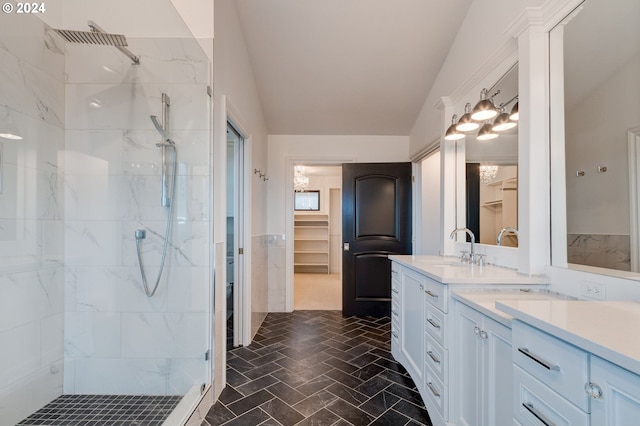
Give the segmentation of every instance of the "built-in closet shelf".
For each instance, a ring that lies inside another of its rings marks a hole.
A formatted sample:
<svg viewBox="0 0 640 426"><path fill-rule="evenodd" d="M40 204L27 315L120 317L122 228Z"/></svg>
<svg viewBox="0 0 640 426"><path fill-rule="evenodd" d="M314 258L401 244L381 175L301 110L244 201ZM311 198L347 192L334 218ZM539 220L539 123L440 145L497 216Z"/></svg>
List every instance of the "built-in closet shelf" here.
<svg viewBox="0 0 640 426"><path fill-rule="evenodd" d="M329 273L329 247L330 229L329 216L326 214L303 213L294 215L294 272L321 273Z"/></svg>

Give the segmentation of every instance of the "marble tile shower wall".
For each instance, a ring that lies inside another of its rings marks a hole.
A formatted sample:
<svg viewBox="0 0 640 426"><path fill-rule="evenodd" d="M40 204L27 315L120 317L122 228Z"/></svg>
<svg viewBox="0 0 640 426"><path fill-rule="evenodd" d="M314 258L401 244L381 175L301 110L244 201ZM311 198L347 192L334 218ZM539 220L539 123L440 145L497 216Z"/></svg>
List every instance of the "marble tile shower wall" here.
<svg viewBox="0 0 640 426"><path fill-rule="evenodd" d="M568 262L578 264L627 271L631 271L630 235L584 234L568 234L567 239L567 250Z"/></svg>
<svg viewBox="0 0 640 426"><path fill-rule="evenodd" d="M63 193L60 154L64 147L64 57L62 46L39 19L28 15L0 14L0 130L5 131L7 125L22 136L22 140L0 139L0 416L0 425L14 424L62 393L63 349L64 274L62 263L64 251L63 224Z"/></svg>
<svg viewBox="0 0 640 426"><path fill-rule="evenodd" d="M209 217L210 112L207 91L210 65L193 39L129 39L129 49L142 59L137 66L115 49L101 46L66 45L65 244L65 341L64 392L78 393L184 394L193 384L207 382L208 363L205 358L210 332L208 325L210 244ZM178 164L174 205L174 223L163 276L155 296L149 299L143 291L136 253L134 230L145 229L147 237L143 242L143 260L150 286L154 285L160 263L167 210L161 206L161 150L154 145L161 140L150 120L149 115L162 116L161 95L164 91L171 98L169 130L177 146Z"/></svg>

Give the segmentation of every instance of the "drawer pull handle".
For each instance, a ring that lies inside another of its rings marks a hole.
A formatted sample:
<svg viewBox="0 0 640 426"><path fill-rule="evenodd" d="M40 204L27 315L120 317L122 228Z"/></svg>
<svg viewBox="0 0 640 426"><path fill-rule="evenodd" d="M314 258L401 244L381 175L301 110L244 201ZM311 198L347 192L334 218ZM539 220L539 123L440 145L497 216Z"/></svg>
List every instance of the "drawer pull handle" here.
<svg viewBox="0 0 640 426"><path fill-rule="evenodd" d="M428 321L427 322L434 327L434 328L439 329L441 328L439 324L434 321L430 318L426 320Z"/></svg>
<svg viewBox="0 0 640 426"><path fill-rule="evenodd" d="M438 299L437 298L439 297L438 294L436 294L432 292L429 290L425 290L425 293L431 297L434 298Z"/></svg>
<svg viewBox="0 0 640 426"><path fill-rule="evenodd" d="M435 363L440 364L440 360L434 355L432 351L427 351L427 355L429 355L429 356Z"/></svg>
<svg viewBox="0 0 640 426"><path fill-rule="evenodd" d="M399 292L396 288L392 288L392 292L396 294L399 294Z"/></svg>
<svg viewBox="0 0 640 426"><path fill-rule="evenodd" d="M535 417L539 420L546 426L555 426L555 424L548 419L534 407L531 403L524 403L521 405Z"/></svg>
<svg viewBox="0 0 640 426"><path fill-rule="evenodd" d="M440 397L440 393L437 390L432 383L433 382L428 382L427 385L429 389L434 396L438 398Z"/></svg>
<svg viewBox="0 0 640 426"><path fill-rule="evenodd" d="M476 326L475 326L473 330L475 335L479 335L480 333L480 328Z"/></svg>
<svg viewBox="0 0 640 426"><path fill-rule="evenodd" d="M531 353L527 348L518 348L518 351L542 366L548 370L553 371L559 371L560 367L549 362L535 354Z"/></svg>
<svg viewBox="0 0 640 426"><path fill-rule="evenodd" d="M479 333L480 338L484 340L487 340L488 338L488 333L486 331L482 330Z"/></svg>

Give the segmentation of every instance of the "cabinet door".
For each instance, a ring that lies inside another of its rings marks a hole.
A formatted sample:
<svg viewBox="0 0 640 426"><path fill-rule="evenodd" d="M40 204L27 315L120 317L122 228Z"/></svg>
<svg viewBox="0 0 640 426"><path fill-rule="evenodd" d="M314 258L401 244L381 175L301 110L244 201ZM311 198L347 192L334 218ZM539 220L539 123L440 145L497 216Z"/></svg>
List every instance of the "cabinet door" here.
<svg viewBox="0 0 640 426"><path fill-rule="evenodd" d="M592 355L591 362L591 382L594 392L591 401L591 425L625 425L638 424L640 417L640 377L615 365ZM601 396L597 398L597 389L601 390Z"/></svg>
<svg viewBox="0 0 640 426"><path fill-rule="evenodd" d="M481 401L482 355L483 342L480 336L483 315L477 311L461 303L456 303L455 326L455 354L457 361L454 368L455 382L455 391L456 423L460 425L471 426L481 425L482 409ZM509 367L511 360L509 358Z"/></svg>
<svg viewBox="0 0 640 426"><path fill-rule="evenodd" d="M484 425L508 425L513 417L512 404L512 381L513 375L511 345L511 329L485 316L482 328L485 334L480 334L484 342L484 372L482 392L484 399L482 404L484 412L483 413Z"/></svg>
<svg viewBox="0 0 640 426"><path fill-rule="evenodd" d="M402 356L406 362L405 366L410 373L415 383L423 383L423 372L424 328L423 324L424 302L423 290L424 292L423 278L418 274L413 273L403 268L401 275L401 305L400 340Z"/></svg>

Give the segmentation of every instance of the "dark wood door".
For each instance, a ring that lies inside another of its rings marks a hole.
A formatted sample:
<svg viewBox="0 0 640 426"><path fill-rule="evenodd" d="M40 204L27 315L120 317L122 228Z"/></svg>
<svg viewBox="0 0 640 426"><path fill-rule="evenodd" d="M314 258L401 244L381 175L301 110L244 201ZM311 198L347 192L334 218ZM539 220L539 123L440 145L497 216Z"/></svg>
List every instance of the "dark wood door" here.
<svg viewBox="0 0 640 426"><path fill-rule="evenodd" d="M373 316L378 317L390 315L391 288L391 267L388 254L411 254L412 248L411 163L344 163L343 171L343 316Z"/></svg>

